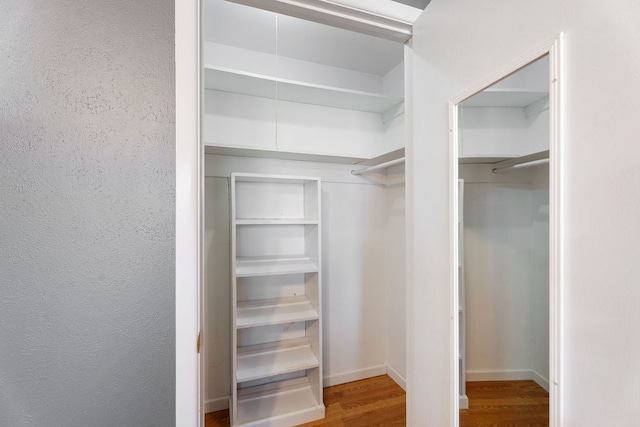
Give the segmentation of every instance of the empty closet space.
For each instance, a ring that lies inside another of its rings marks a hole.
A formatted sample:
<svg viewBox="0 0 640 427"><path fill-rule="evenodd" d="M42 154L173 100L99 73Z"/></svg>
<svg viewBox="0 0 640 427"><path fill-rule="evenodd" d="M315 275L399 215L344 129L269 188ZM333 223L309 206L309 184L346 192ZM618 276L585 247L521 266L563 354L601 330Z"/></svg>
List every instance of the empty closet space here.
<svg viewBox="0 0 640 427"><path fill-rule="evenodd" d="M461 409L474 404L465 397L465 382L482 381L531 380L549 391L549 110L549 57L543 57L459 105L459 160L460 198L459 202L460 234L460 347Z"/></svg>
<svg viewBox="0 0 640 427"><path fill-rule="evenodd" d="M205 284L204 329L204 413L230 408L232 425L294 425L323 417L322 388L385 374L405 387L405 236L404 151L404 45L222 0L206 0L202 35L204 80L202 138L205 147L204 242ZM394 165L358 175L351 172L392 161Z"/></svg>

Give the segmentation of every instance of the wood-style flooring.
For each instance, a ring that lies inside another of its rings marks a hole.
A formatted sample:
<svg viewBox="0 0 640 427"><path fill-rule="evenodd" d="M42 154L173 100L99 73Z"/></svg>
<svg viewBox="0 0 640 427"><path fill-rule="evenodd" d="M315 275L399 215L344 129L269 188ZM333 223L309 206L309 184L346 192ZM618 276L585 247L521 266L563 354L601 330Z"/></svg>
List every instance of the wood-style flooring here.
<svg viewBox="0 0 640 427"><path fill-rule="evenodd" d="M388 375L384 375L363 380L325 388L323 393L326 412L324 419L302 425L306 427L361 427L406 426L406 420L405 409L406 405L405 392ZM228 410L206 414L205 421L205 427L226 427L230 425L229 421Z"/></svg>
<svg viewBox="0 0 640 427"><path fill-rule="evenodd" d="M368 379L326 388L324 390L324 401L326 408L326 419L302 425L306 427L389 427L406 425L405 392L389 377L385 375ZM519 427L548 426L548 393L533 381L501 381L497 382L467 382L467 392L470 402L470 409L460 410L460 427ZM230 426L228 410L206 414L205 421L206 427L226 427Z"/></svg>
<svg viewBox="0 0 640 427"><path fill-rule="evenodd" d="M467 382L467 395L469 399L469 409L460 411L460 427L508 427L549 426L549 393L531 380L524 381L505 381Z"/></svg>

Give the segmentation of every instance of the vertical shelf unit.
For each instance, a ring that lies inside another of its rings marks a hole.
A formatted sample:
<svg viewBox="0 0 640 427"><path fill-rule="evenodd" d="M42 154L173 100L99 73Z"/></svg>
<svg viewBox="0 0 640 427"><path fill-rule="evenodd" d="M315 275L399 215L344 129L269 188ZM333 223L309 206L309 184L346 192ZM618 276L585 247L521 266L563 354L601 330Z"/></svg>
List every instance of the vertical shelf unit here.
<svg viewBox="0 0 640 427"><path fill-rule="evenodd" d="M239 173L232 173L230 182L231 196L232 360L231 426L276 427L292 426L323 418L325 413L322 390L321 253L321 184L319 178Z"/></svg>
<svg viewBox="0 0 640 427"><path fill-rule="evenodd" d="M464 256L464 179L458 179L458 194L459 198L458 205L458 262L458 299L459 333L459 355L458 359L459 369L459 409L468 409L469 405L469 401L466 392L466 351L465 347L466 341L466 327L465 304L465 279Z"/></svg>

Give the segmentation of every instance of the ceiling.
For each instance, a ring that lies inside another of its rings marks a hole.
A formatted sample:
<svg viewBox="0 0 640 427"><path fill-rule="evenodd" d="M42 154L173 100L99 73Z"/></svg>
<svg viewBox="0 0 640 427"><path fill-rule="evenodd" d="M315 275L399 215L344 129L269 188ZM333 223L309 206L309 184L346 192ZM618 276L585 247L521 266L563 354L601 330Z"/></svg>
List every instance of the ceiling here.
<svg viewBox="0 0 640 427"><path fill-rule="evenodd" d="M258 9L222 0L205 0L205 23L203 31L204 40L257 51L285 56L301 60L379 75L384 75L403 60L403 44L342 29Z"/></svg>

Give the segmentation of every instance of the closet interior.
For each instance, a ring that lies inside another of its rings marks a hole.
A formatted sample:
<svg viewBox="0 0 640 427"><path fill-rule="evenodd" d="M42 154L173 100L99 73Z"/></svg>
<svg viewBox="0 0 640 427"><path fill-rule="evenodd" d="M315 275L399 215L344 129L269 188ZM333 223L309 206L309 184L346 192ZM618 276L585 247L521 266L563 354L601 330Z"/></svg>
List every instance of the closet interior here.
<svg viewBox="0 0 640 427"><path fill-rule="evenodd" d="M549 361L549 145L550 126L549 105L549 57L544 56L458 105L459 193L459 324L460 408L464 410L469 404L465 391L465 381L533 380L548 391Z"/></svg>
<svg viewBox="0 0 640 427"><path fill-rule="evenodd" d="M230 408L232 425L295 425L323 417L322 387L387 374L405 388L405 316L404 69L404 44L221 0L205 0L202 31L203 95L202 138L205 148L204 252L205 276L204 333L204 413Z"/></svg>

